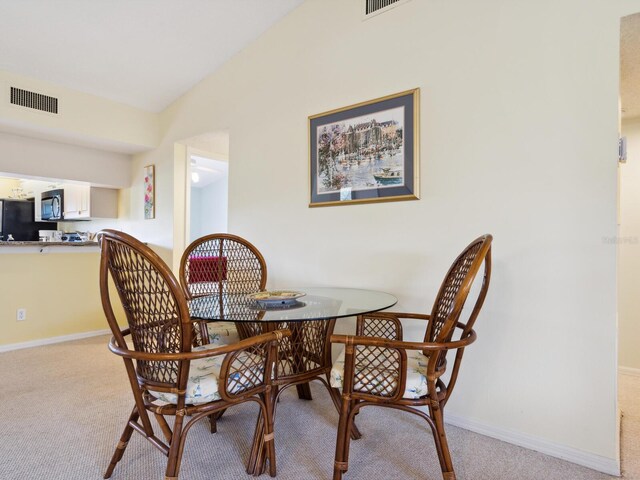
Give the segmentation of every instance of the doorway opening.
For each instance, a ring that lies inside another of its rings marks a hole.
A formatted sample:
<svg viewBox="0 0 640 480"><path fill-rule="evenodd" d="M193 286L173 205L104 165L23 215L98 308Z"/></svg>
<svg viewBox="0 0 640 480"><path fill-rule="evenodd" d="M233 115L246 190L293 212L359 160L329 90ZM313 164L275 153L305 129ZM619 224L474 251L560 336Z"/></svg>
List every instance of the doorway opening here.
<svg viewBox="0 0 640 480"><path fill-rule="evenodd" d="M174 273L179 270L179 264L182 253L190 242L201 236L212 233L227 232L228 218L229 140L229 130L221 130L188 138L174 144L174 171L173 266Z"/></svg>
<svg viewBox="0 0 640 480"><path fill-rule="evenodd" d="M621 153L618 169L618 234L616 241L618 256L617 275L618 313L618 405L622 413L620 446L623 474L636 479L640 472L637 462L640 451L632 435L640 426L640 406L636 400L640 392L640 349L636 348L640 340L640 296L637 291L640 280L640 12L622 18L620 32L620 119Z"/></svg>
<svg viewBox="0 0 640 480"><path fill-rule="evenodd" d="M638 285L640 278L640 13L621 18L620 63L620 126L621 140L626 147L620 150L626 150L626 158L621 158L619 165L619 183L618 236L617 240L618 252L618 301L619 323L619 368L621 373L640 376L640 349L636 348L640 340L640 295L638 295Z"/></svg>
<svg viewBox="0 0 640 480"><path fill-rule="evenodd" d="M228 162L194 154L190 154L190 214L188 243L210 233L226 233L228 226Z"/></svg>

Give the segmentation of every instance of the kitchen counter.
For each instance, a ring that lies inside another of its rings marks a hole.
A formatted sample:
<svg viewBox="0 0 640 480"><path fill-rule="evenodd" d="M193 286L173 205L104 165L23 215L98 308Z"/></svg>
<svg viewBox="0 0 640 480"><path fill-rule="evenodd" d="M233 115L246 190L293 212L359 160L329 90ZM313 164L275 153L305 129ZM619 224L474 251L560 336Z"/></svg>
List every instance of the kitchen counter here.
<svg viewBox="0 0 640 480"><path fill-rule="evenodd" d="M0 255L5 254L20 254L37 253L41 254L76 253L91 253L100 251L99 243L94 241L78 242L51 242L29 241L0 241Z"/></svg>
<svg viewBox="0 0 640 480"><path fill-rule="evenodd" d="M100 246L97 242L93 241L77 242L51 242L29 241L0 241L0 247L7 246L9 247L14 246Z"/></svg>

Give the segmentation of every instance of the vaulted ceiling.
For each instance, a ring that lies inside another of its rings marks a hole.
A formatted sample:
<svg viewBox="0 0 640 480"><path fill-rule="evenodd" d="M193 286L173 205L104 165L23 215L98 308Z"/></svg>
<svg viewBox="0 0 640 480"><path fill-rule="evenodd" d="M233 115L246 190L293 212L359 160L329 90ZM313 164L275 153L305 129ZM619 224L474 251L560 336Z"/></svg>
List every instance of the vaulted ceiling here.
<svg viewBox="0 0 640 480"><path fill-rule="evenodd" d="M102 97L152 112L160 112L300 4L303 0L1 0L0 5L0 70L22 75Z"/></svg>
<svg viewBox="0 0 640 480"><path fill-rule="evenodd" d="M2 0L0 4L0 70L22 75L113 100L152 112L161 111L304 1L298 0ZM640 117L640 13L623 18L621 24L621 100L624 118Z"/></svg>

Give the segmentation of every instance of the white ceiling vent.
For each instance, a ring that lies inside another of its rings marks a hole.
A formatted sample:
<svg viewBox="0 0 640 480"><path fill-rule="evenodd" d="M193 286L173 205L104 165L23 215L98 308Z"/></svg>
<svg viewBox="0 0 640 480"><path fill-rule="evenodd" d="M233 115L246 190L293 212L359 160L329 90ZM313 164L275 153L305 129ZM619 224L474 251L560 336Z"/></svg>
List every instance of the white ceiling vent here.
<svg viewBox="0 0 640 480"><path fill-rule="evenodd" d="M16 105L51 113L58 114L58 98L53 97L21 89L14 87L10 87L10 103Z"/></svg>
<svg viewBox="0 0 640 480"><path fill-rule="evenodd" d="M385 12L401 4L408 2L410 0L362 0L364 4L363 18L366 19L371 18L371 17Z"/></svg>

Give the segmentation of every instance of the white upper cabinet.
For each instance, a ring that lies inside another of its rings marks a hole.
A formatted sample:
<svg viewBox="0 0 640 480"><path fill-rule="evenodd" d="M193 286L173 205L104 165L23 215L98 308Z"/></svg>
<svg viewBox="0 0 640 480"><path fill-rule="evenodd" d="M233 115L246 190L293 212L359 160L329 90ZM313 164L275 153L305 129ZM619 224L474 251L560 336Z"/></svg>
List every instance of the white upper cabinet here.
<svg viewBox="0 0 640 480"><path fill-rule="evenodd" d="M117 197L118 191L114 189L69 184L65 184L63 201L64 207L64 220L100 218L117 218Z"/></svg>
<svg viewBox="0 0 640 480"><path fill-rule="evenodd" d="M64 190L63 205L64 209L63 213L63 217L65 220L70 219L75 219L80 218L80 201L79 201L81 189L88 188L83 186L75 185L68 185L64 184Z"/></svg>

